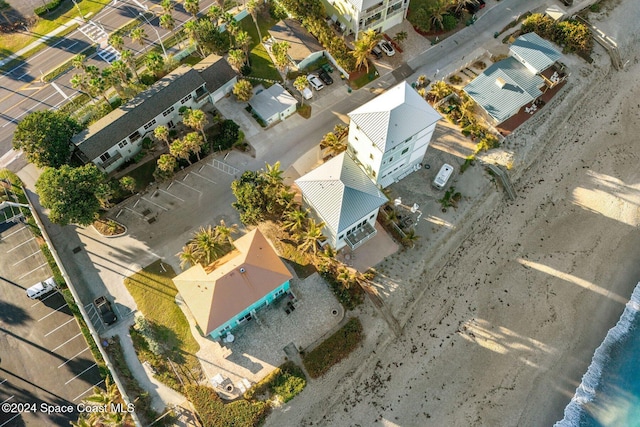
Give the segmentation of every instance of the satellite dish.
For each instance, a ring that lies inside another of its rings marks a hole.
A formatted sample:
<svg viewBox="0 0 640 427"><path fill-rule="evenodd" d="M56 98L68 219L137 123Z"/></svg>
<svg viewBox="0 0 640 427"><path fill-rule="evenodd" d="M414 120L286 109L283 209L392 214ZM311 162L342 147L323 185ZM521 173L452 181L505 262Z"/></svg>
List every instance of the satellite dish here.
<svg viewBox="0 0 640 427"><path fill-rule="evenodd" d="M401 197L399 197L394 200L394 206L398 206L402 204L402 202Z"/></svg>

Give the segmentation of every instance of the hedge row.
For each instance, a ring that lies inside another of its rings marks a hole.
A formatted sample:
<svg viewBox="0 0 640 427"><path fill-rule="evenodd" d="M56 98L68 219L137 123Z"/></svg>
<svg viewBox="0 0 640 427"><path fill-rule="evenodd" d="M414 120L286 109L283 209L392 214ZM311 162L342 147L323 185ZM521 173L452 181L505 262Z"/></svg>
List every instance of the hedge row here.
<svg viewBox="0 0 640 427"><path fill-rule="evenodd" d="M248 400L250 400L257 396L269 395L269 397L279 397L283 404L291 400L305 388L306 384L306 377L303 371L295 363L288 361L283 364L257 383L244 393L244 397Z"/></svg>
<svg viewBox="0 0 640 427"><path fill-rule="evenodd" d="M45 5L35 8L34 11L35 14L41 17L47 13L54 10L58 7L59 7L62 2L62 0L52 0Z"/></svg>
<svg viewBox="0 0 640 427"><path fill-rule="evenodd" d="M229 403L224 403L213 388L200 385L189 385L185 387L186 394L189 400L193 405L204 427L225 427L229 426L238 427L254 427L260 425L264 420L268 414L270 409L269 405L265 402L260 401L250 402L246 400L240 400Z"/></svg>
<svg viewBox="0 0 640 427"><path fill-rule="evenodd" d="M309 374L312 378L317 378L323 375L334 365L338 363L349 355L354 350L358 347L364 336L362 325L358 318L350 318L348 322L340 329L308 354L303 357L304 366Z"/></svg>

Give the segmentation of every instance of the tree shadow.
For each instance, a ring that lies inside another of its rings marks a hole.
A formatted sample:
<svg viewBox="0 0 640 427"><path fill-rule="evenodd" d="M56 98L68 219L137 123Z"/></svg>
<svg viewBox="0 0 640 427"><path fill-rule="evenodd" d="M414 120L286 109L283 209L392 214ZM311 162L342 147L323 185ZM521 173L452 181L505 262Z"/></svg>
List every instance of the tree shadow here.
<svg viewBox="0 0 640 427"><path fill-rule="evenodd" d="M24 324L26 321L31 320L31 316L22 308L10 303L4 301L0 301L0 321L12 325L17 325Z"/></svg>

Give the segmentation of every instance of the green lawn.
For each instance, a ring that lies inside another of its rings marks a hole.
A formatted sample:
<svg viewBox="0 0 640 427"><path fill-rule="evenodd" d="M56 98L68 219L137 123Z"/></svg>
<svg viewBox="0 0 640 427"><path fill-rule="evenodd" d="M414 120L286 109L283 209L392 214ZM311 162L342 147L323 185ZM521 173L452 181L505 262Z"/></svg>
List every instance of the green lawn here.
<svg viewBox="0 0 640 427"><path fill-rule="evenodd" d="M239 22L240 26L244 31L248 32L252 40L250 55L250 60L252 71L248 76L266 79L280 81L282 80L280 74L269 56L267 51L259 41L258 32L250 15ZM261 15L259 21L259 25L262 36L268 36L268 29L275 25L276 21L266 15ZM261 82L252 80L253 85L259 84Z"/></svg>
<svg viewBox="0 0 640 427"><path fill-rule="evenodd" d="M141 361L147 361L155 368L157 378L179 391L183 391L179 381L172 368L167 362L167 358L171 359L174 364L179 366L182 380L197 382L201 377L201 368L195 354L200 349L199 345L191 333L188 321L174 300L177 292L172 280L176 275L172 268L158 260L135 274L125 279L125 285L137 304L138 309L148 321L153 322L158 340L168 350L161 356L152 354L137 334L132 334L134 345Z"/></svg>
<svg viewBox="0 0 640 427"><path fill-rule="evenodd" d="M79 16L78 10L75 6L73 2L64 2L56 9L43 17L38 19L37 23L31 28L28 34L17 33L0 35L0 54L8 56L27 46L34 41L52 31L61 25L69 21L75 17ZM94 16L111 1L109 0L82 0L77 2L82 14L85 16L90 13ZM38 50L33 50L29 54L34 54ZM59 34L61 36L67 32Z"/></svg>

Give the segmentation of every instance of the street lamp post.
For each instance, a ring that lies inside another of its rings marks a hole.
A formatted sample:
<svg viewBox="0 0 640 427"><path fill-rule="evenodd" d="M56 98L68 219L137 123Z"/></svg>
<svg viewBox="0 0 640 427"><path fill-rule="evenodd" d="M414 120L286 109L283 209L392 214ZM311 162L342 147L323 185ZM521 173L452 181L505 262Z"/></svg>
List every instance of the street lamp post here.
<svg viewBox="0 0 640 427"><path fill-rule="evenodd" d="M139 15L143 17L143 18L151 27L155 32L157 34L158 40L161 45L165 59L167 59L168 58L166 50L159 33L157 29L151 23L144 14L145 13L140 12Z"/></svg>

